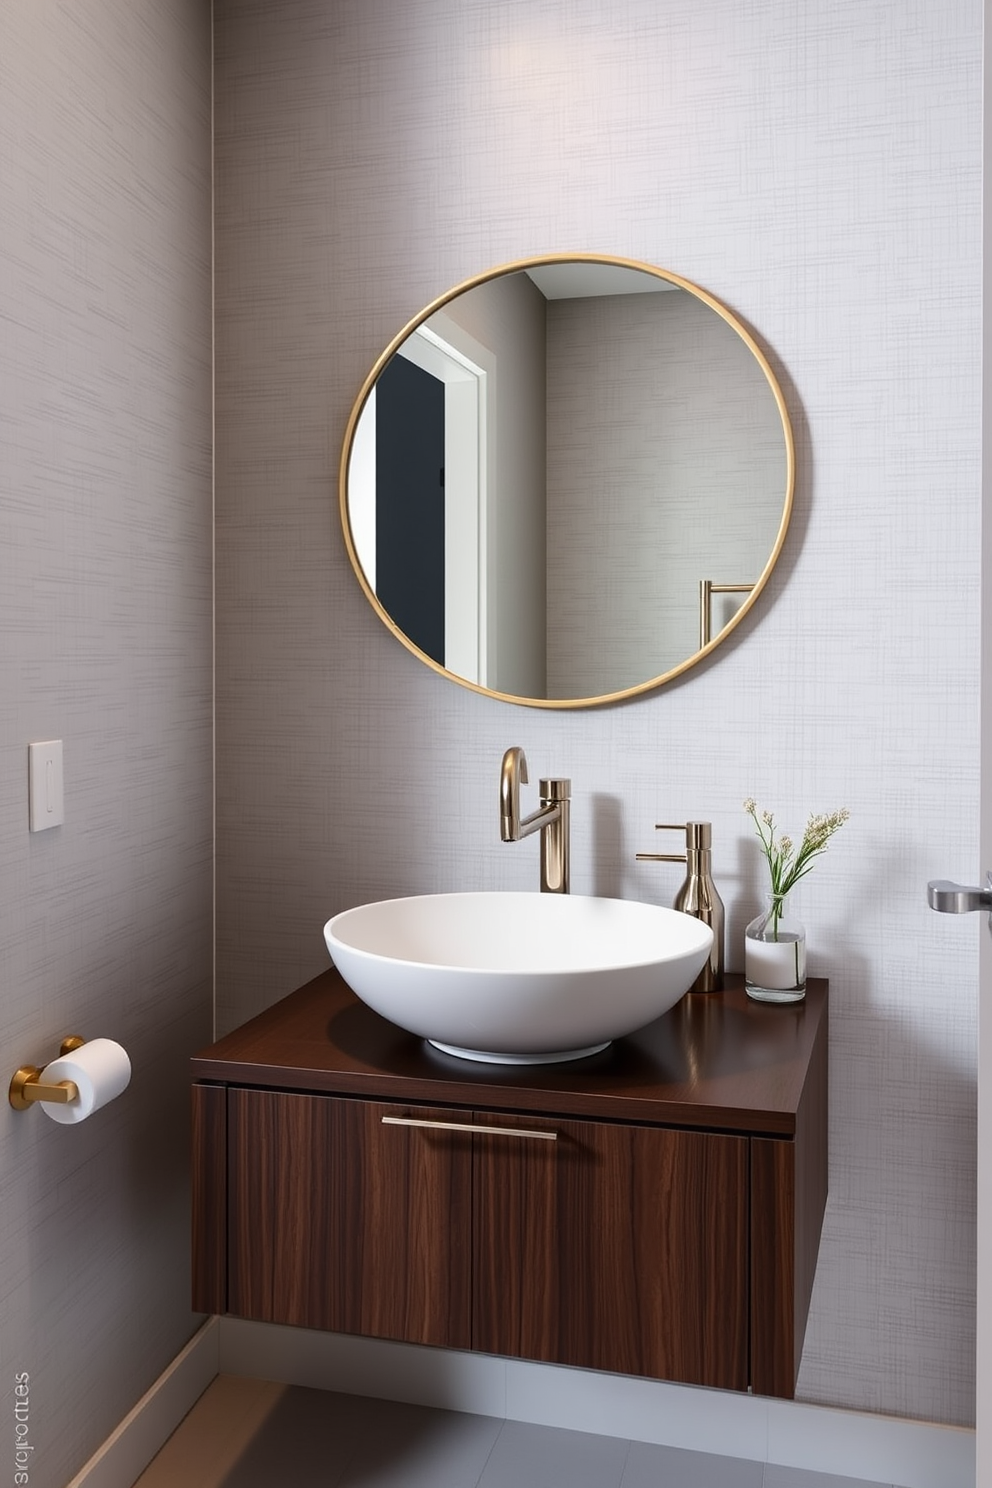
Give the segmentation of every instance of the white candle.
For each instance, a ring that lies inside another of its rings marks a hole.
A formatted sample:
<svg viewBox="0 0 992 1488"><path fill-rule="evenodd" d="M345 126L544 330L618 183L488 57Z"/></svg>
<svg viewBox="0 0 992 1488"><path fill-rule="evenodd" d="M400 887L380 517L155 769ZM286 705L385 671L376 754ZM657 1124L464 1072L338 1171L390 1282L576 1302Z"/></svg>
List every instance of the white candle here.
<svg viewBox="0 0 992 1488"><path fill-rule="evenodd" d="M747 938L745 942L745 978L756 986L777 990L787 990L805 985L805 940L783 938L776 941L758 940Z"/></svg>

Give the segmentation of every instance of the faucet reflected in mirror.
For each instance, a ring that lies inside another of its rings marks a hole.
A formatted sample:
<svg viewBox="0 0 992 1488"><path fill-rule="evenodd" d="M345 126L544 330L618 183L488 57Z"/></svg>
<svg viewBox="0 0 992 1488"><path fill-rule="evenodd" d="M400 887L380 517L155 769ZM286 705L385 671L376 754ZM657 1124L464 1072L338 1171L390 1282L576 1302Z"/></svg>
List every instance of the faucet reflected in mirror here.
<svg viewBox="0 0 992 1488"><path fill-rule="evenodd" d="M522 819L520 815L520 787L528 783L527 760L522 748L515 746L506 750L502 759L500 785L500 835L503 842L515 842L539 830L541 834L540 865L540 892L568 893L570 886L570 802L571 780L566 778L540 779L540 803L538 809Z"/></svg>

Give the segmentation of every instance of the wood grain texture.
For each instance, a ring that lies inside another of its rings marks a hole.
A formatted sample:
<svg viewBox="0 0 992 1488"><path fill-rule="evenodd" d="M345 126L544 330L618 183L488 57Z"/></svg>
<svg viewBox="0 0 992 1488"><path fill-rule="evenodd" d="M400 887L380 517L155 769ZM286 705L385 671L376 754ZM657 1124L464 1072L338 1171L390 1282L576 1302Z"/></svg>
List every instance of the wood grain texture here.
<svg viewBox="0 0 992 1488"><path fill-rule="evenodd" d="M791 1397L800 1360L826 1194L827 992L824 982L811 983L806 1005L772 1009L748 1002L736 977L724 993L691 995L648 1030L573 1068L472 1066L435 1052L363 1007L331 970L194 1058L194 1074L228 1079L228 1308L246 1317L494 1353ZM386 1114L468 1124L477 1133L383 1127ZM201 1122L198 1172L220 1171L216 1130ZM492 1126L556 1131L554 1143L482 1132ZM217 1266L216 1239L199 1237L200 1267ZM200 1209L207 1223L220 1222L205 1196Z"/></svg>
<svg viewBox="0 0 992 1488"><path fill-rule="evenodd" d="M469 1345L471 1137L382 1126L382 1114L406 1114L402 1108L315 1096L237 1089L230 1092L229 1123L229 1308L232 1313L258 1320L461 1348ZM417 1116L444 1115L418 1109Z"/></svg>
<svg viewBox="0 0 992 1488"><path fill-rule="evenodd" d="M796 1158L795 1143L755 1137L751 1142L751 1291L752 1387L755 1393L789 1398L793 1395L799 1360L795 1350L795 1299L796 1289L795 1234Z"/></svg>
<svg viewBox="0 0 992 1488"><path fill-rule="evenodd" d="M473 1346L487 1352L733 1389L746 1389L748 1376L747 1275L747 1139L594 1123L499 1117L500 1123L557 1130L556 1142L476 1137L475 1202L476 1275L473 1293ZM484 1125L497 1119L478 1113L476 1121Z"/></svg>
<svg viewBox="0 0 992 1488"><path fill-rule="evenodd" d="M810 1058L826 1004L827 982L811 978L805 1003L772 1008L747 1000L741 977L730 975L724 994L688 994L667 1015L592 1058L570 1064L512 1068L468 1063L439 1053L358 1002L333 967L193 1058L192 1077L397 1100L445 1101L453 1104L548 1112L570 1116L642 1121L793 1136Z"/></svg>
<svg viewBox="0 0 992 1488"><path fill-rule="evenodd" d="M224 1085L200 1084L192 1087L191 1161L192 1305L194 1310L209 1313L227 1312L227 1089Z"/></svg>

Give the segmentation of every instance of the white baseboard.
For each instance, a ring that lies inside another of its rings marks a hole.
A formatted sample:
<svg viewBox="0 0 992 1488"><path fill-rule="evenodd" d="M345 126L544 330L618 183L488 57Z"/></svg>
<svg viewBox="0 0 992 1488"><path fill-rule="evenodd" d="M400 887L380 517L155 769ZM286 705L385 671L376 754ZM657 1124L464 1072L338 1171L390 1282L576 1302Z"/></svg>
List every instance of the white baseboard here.
<svg viewBox="0 0 992 1488"><path fill-rule="evenodd" d="M616 1375L214 1317L204 1325L66 1488L130 1488L218 1372L407 1402L698 1450L908 1488L975 1488L975 1434L966 1429Z"/></svg>
<svg viewBox="0 0 992 1488"><path fill-rule="evenodd" d="M219 1345L219 1319L211 1318L200 1329L67 1486L71 1488L130 1488L194 1404L218 1373Z"/></svg>
<svg viewBox="0 0 992 1488"><path fill-rule="evenodd" d="M975 1488L975 1433L967 1429L535 1363L222 1318L219 1322L219 1372L513 1419L744 1458L909 1488Z"/></svg>

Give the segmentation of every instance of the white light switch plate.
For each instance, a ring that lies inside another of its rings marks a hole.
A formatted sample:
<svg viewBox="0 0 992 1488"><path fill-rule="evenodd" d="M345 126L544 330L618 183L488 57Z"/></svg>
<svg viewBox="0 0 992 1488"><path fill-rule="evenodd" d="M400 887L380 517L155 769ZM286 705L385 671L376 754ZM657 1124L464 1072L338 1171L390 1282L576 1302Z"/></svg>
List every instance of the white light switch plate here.
<svg viewBox="0 0 992 1488"><path fill-rule="evenodd" d="M63 744L61 739L29 744L29 828L32 833L60 825L64 822L63 779Z"/></svg>

